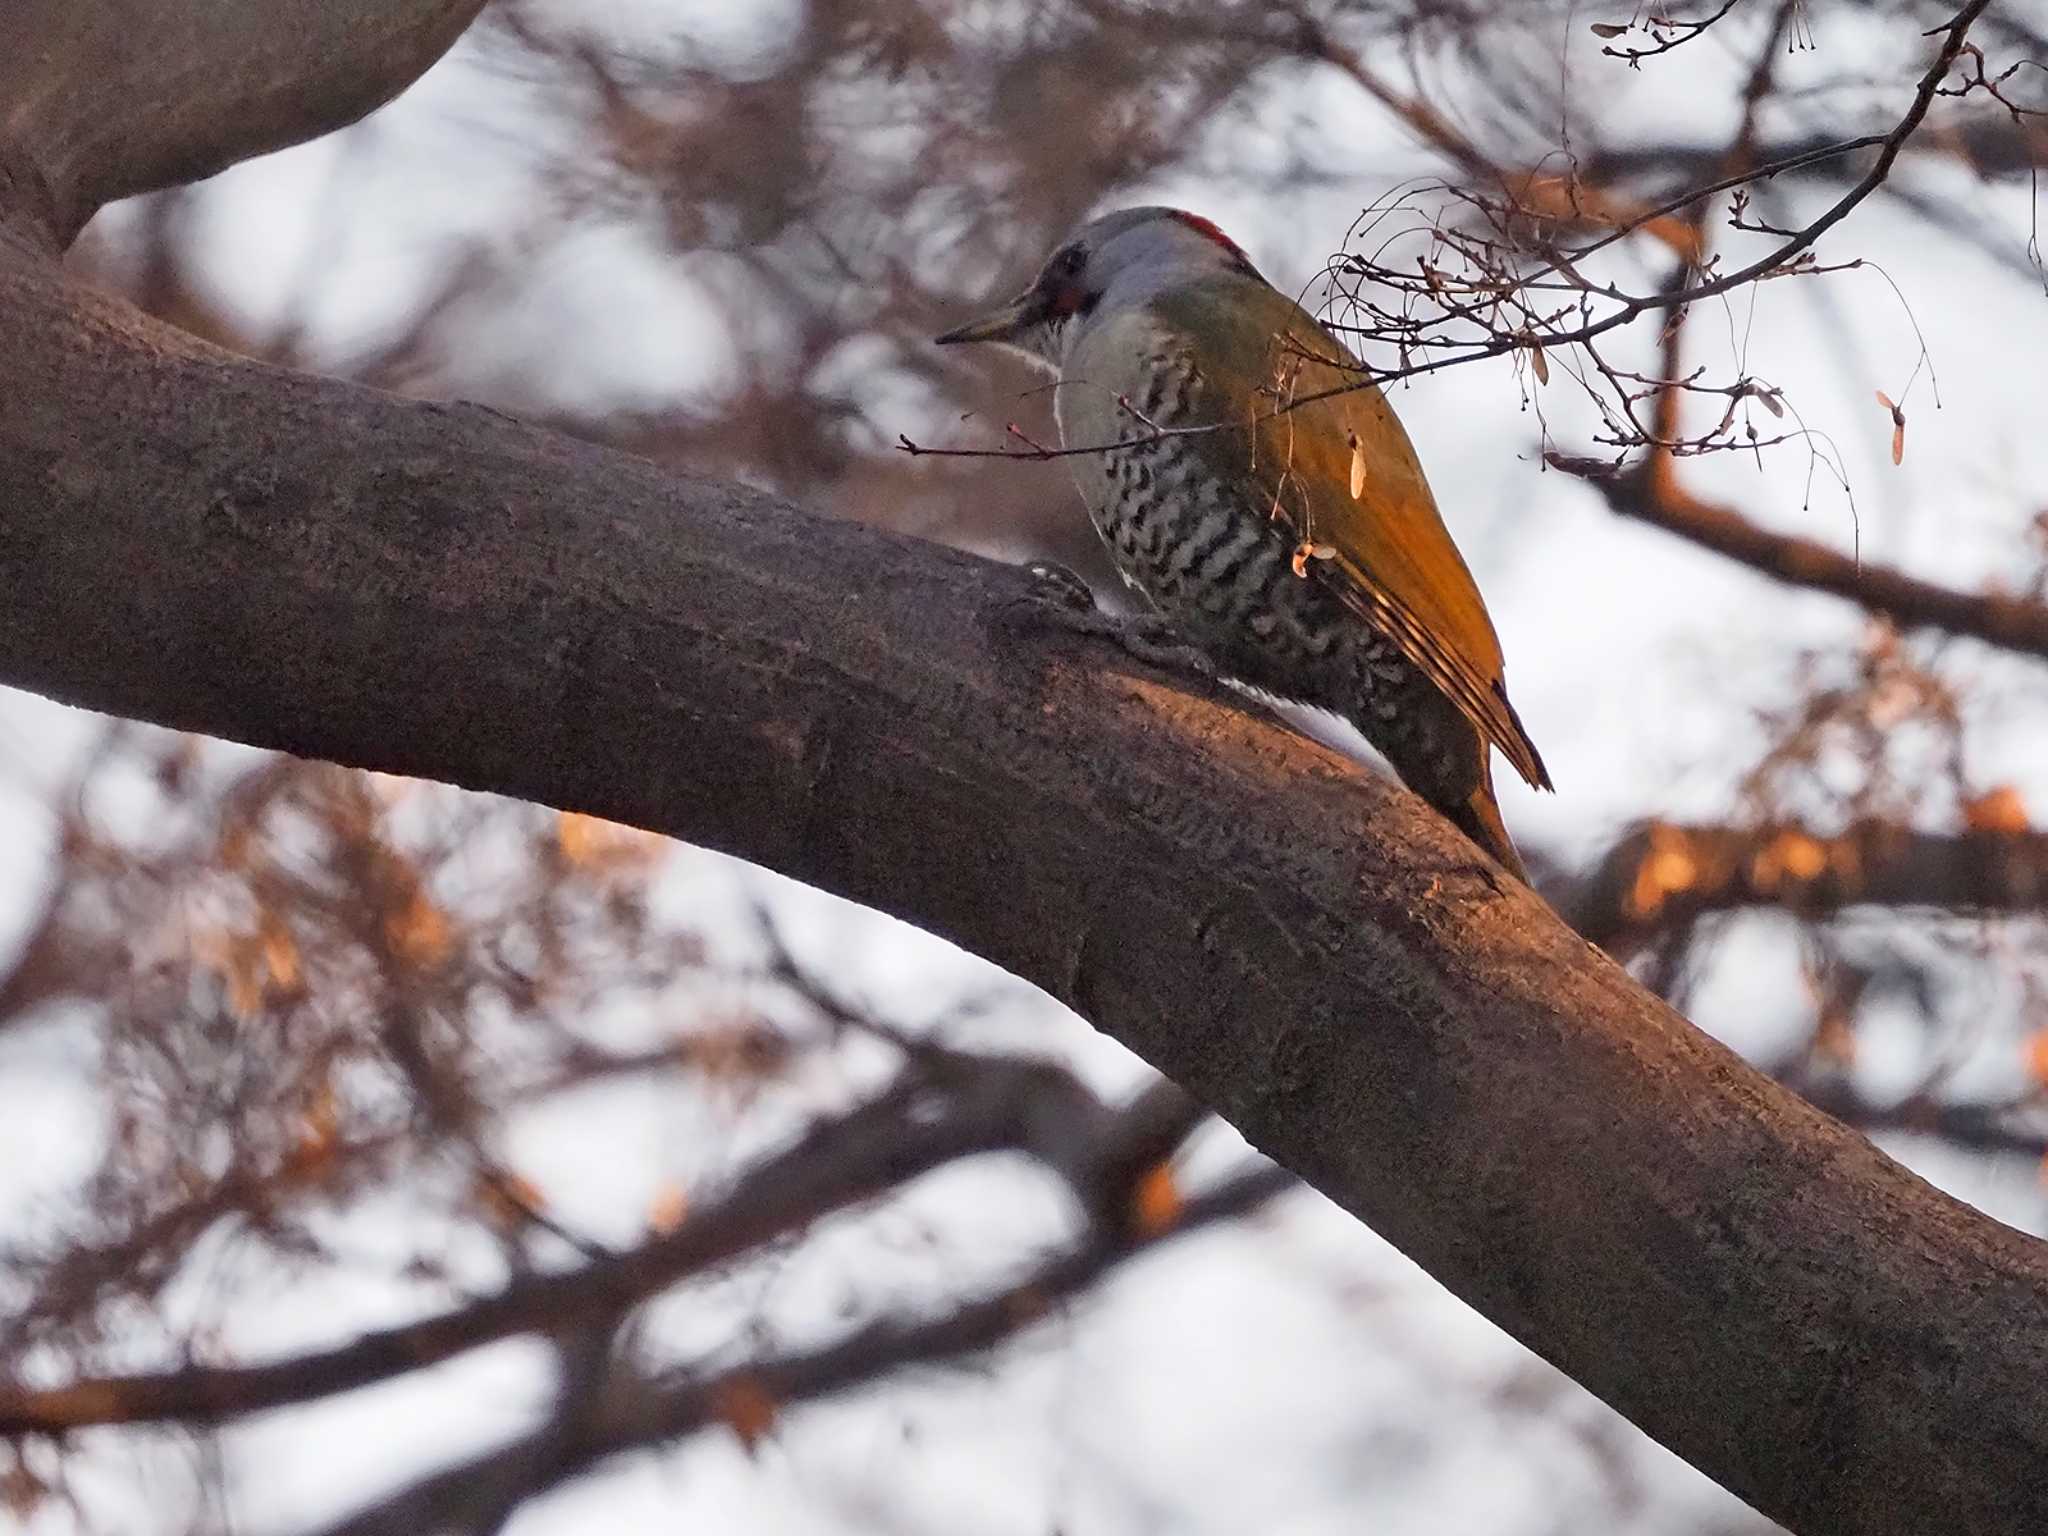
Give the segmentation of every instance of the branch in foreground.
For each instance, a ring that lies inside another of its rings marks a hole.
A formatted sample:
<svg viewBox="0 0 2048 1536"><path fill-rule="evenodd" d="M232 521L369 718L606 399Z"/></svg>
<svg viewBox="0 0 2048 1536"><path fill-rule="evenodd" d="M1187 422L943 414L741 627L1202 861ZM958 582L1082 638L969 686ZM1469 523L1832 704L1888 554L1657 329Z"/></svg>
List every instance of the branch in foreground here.
<svg viewBox="0 0 2048 1536"><path fill-rule="evenodd" d="M1713 912L1746 907L1778 907L1811 917L1859 905L1991 911L2036 910L2048 903L2048 831L1925 832L1887 823L1860 823L1833 837L1819 837L1795 826L1727 827L1654 822L1634 827L1561 900L1561 912L1586 939L1624 956L1654 938Z"/></svg>
<svg viewBox="0 0 2048 1536"><path fill-rule="evenodd" d="M1941 1194L1693 1029L1560 923L1531 892L1497 885L1458 834L1402 791L1320 747L1069 637L1028 644L999 616L1031 590L1029 577L961 553L814 517L734 484L689 477L470 409L424 405L235 360L66 282L46 255L58 233L0 187L0 350L12 371L0 418L0 678L73 703L344 762L493 790L684 836L919 923L1042 985L1157 1065L1492 1318L1726 1486L1793 1528L1858 1536L1943 1530L2018 1536L2048 1527L2048 1249Z"/></svg>

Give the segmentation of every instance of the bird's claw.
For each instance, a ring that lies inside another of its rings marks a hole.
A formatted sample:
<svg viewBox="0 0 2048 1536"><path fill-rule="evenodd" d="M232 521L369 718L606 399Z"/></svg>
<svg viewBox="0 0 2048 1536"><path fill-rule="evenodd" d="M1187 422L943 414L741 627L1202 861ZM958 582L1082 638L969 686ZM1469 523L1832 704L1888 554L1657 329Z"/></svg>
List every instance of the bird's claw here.
<svg viewBox="0 0 2048 1536"><path fill-rule="evenodd" d="M1033 597L1051 607L1064 608L1084 613L1099 612L1093 592L1084 579L1067 566L1054 561L1035 561L1025 567L1040 587Z"/></svg>
<svg viewBox="0 0 2048 1536"><path fill-rule="evenodd" d="M1040 561L1026 567L1039 585L1023 605L1034 619L1071 633L1110 640L1138 661L1168 671L1193 674L1205 680L1214 680L1217 671L1207 656L1180 636L1163 617L1149 613L1123 617L1104 612L1097 604L1092 590L1078 574L1056 562Z"/></svg>
<svg viewBox="0 0 2048 1536"><path fill-rule="evenodd" d="M1111 620L1114 627L1111 636L1128 654L1140 661L1167 671L1189 673L1208 681L1216 680L1217 672L1214 664L1207 655L1188 642L1163 619L1156 615L1142 614L1123 621Z"/></svg>

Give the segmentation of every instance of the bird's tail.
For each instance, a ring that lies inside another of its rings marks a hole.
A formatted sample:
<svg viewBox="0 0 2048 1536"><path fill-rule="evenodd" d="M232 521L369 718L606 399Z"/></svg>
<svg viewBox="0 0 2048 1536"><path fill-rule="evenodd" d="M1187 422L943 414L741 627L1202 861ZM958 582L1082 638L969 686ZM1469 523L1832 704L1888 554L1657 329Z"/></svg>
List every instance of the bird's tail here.
<svg viewBox="0 0 2048 1536"><path fill-rule="evenodd" d="M1490 854L1512 874L1526 885L1529 877L1502 819L1488 771L1483 775L1481 783L1465 804L1442 808L1448 818L1475 843Z"/></svg>

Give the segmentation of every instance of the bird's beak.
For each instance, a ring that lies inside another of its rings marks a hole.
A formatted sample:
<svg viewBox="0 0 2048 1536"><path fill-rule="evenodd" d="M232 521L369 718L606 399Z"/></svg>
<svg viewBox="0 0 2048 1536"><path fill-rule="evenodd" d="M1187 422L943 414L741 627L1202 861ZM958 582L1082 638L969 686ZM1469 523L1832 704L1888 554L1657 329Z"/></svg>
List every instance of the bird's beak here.
<svg viewBox="0 0 2048 1536"><path fill-rule="evenodd" d="M1012 341L1040 317L1041 302L1036 290L1020 295L1008 304L988 314L950 330L934 338L937 344L951 344Z"/></svg>

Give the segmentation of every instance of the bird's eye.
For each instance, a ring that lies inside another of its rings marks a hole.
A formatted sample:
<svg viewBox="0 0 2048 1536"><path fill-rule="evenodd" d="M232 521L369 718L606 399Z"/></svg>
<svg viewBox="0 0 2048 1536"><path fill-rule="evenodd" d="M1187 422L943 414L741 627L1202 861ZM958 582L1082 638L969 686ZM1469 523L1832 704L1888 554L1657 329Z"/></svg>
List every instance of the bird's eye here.
<svg viewBox="0 0 2048 1536"><path fill-rule="evenodd" d="M1051 274L1058 278L1067 279L1079 275L1086 263L1086 252L1080 245L1069 245L1056 254L1050 264Z"/></svg>

